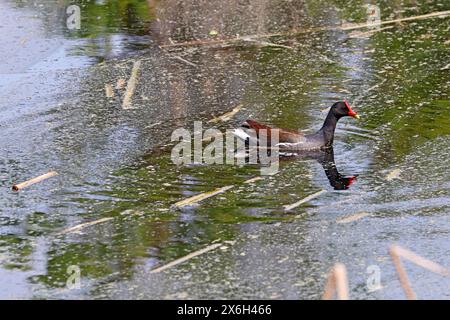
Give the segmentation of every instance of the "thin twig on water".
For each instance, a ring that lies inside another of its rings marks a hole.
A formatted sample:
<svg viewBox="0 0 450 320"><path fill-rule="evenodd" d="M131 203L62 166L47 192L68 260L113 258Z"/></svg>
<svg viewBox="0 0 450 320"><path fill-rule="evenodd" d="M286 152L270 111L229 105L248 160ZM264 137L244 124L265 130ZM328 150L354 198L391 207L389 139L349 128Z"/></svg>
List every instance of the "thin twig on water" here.
<svg viewBox="0 0 450 320"><path fill-rule="evenodd" d="M245 181L244 182L245 184L249 184L260 180L263 180L264 178L260 176L259 176L252 178Z"/></svg>
<svg viewBox="0 0 450 320"><path fill-rule="evenodd" d="M196 40L184 42L166 44L161 46L163 48L206 45L229 44L245 41L245 39L251 39L253 40L261 38L269 38L279 36L292 36L323 31L334 30L340 30L344 31L368 28L373 28L375 24L361 23L362 24L339 25L309 28L300 30L296 29L282 32L252 35L241 37L242 36L223 38L225 39L211 40ZM382 25L419 20L429 19L439 17L444 17L450 15L450 11L445 11L435 12L427 14L390 20L382 21L377 25Z"/></svg>
<svg viewBox="0 0 450 320"><path fill-rule="evenodd" d="M352 215L346 217L338 220L336 221L338 224L342 224L349 223L359 220L366 217L370 216L370 214L366 212L363 212L359 213Z"/></svg>

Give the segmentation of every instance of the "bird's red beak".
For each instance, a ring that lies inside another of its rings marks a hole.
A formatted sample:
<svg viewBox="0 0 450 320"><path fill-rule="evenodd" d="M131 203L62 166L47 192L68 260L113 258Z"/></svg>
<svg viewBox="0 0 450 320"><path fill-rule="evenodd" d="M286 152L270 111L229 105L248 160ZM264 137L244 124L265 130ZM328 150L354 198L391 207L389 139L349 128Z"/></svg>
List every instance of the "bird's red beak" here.
<svg viewBox="0 0 450 320"><path fill-rule="evenodd" d="M348 116L350 116L354 118L359 119L360 117L356 112L352 110L352 109L347 101L344 101L344 102L347 107L349 111Z"/></svg>
<svg viewBox="0 0 450 320"><path fill-rule="evenodd" d="M348 182L347 187L349 187L354 183L357 181L357 176L352 176L354 177L350 177Z"/></svg>

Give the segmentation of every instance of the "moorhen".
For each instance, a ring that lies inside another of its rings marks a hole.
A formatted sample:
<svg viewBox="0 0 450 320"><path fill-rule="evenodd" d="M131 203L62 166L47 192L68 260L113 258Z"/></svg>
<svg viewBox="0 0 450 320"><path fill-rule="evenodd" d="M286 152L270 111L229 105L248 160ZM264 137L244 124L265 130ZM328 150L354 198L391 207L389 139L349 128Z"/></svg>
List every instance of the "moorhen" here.
<svg viewBox="0 0 450 320"><path fill-rule="evenodd" d="M234 134L239 138L244 140L248 143L250 140L259 145L261 136L264 134L269 148L271 145L271 136L275 130L278 131L279 142L275 145L281 151L323 150L332 147L336 125L339 119L346 116L354 117L359 120L359 115L351 108L347 101L339 101L332 105L321 129L313 134L306 135L302 133L294 131L269 127L252 120L247 120L242 126L242 128L235 129Z"/></svg>

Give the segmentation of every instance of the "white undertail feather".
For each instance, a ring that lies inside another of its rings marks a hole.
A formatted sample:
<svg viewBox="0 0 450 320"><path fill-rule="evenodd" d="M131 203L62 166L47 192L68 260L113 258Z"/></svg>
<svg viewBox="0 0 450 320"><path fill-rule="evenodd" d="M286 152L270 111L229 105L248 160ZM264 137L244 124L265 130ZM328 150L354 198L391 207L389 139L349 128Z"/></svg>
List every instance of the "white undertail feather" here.
<svg viewBox="0 0 450 320"><path fill-rule="evenodd" d="M258 143L258 138L255 130L253 129L242 128L238 128L233 131L233 134L244 141L247 141L247 139L251 146L252 145L256 146Z"/></svg>
<svg viewBox="0 0 450 320"><path fill-rule="evenodd" d="M250 139L250 135L243 130L244 129L238 128L234 130L233 133L236 137L241 138L239 139L246 141L244 140Z"/></svg>

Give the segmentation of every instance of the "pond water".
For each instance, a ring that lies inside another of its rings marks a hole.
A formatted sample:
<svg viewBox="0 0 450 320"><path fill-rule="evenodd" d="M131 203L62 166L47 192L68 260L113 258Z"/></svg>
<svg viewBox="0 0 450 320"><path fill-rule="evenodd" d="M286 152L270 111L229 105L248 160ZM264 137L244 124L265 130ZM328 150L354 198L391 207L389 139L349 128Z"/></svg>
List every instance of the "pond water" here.
<svg viewBox="0 0 450 320"><path fill-rule="evenodd" d="M450 65L450 16L383 25L381 31L363 29L341 30L335 25L366 22L365 1L226 1L104 1L81 1L81 30L68 30L66 24L68 1L0 1L0 53L3 57L0 72L0 298L150 299L191 298L320 299L329 269L339 261L347 267L351 299L404 299L404 295L387 249L395 243L450 268L450 162ZM311 132L321 127L329 105L346 98L362 118L358 121L347 117L339 122L334 145L335 168L331 170L315 159L301 157L280 162L279 173L248 184L243 182L261 174L258 165L175 165L171 160L171 135L174 129L183 127L192 131L194 121L202 121L204 128L232 129L249 117L274 126ZM409 277L419 298L450 299L450 280L406 262ZM380 3L381 19L385 21L450 9L449 1L387 1ZM142 63L132 109L122 109L122 89L114 89L115 98L107 98L104 85L115 86L119 79L127 80L137 59ZM235 187L194 207L174 210L172 204L194 195L231 185ZM153 269L218 241L223 246L160 273L149 273ZM11 190L11 185L40 175L54 169L60 175L16 193ZM338 172L341 177L358 177L347 190L340 190L330 176ZM282 208L325 188L325 193L287 213ZM104 218L113 218L85 228L78 232L59 234L63 229ZM371 290L367 285L371 270L380 270L381 287ZM80 288L66 287L74 266L80 270ZM209 121L239 106L243 107L226 122ZM350 223L337 223L340 219L364 212L366 217ZM222 41L238 36L259 35L256 41Z"/></svg>

